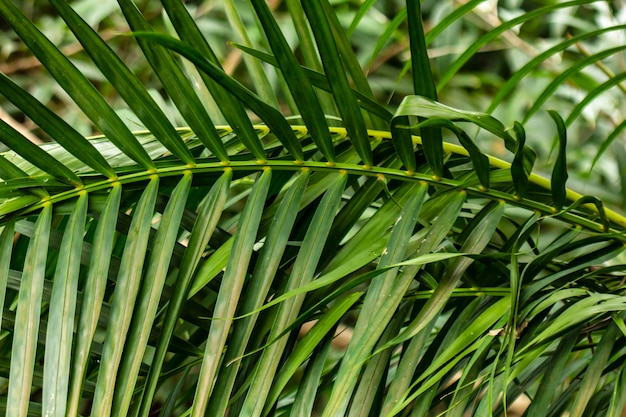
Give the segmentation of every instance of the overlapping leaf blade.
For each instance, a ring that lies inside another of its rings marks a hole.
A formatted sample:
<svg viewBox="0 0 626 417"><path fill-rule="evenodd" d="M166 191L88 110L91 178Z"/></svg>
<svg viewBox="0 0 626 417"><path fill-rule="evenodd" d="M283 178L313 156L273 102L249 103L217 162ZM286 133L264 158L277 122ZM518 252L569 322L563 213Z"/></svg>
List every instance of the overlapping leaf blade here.
<svg viewBox="0 0 626 417"><path fill-rule="evenodd" d="M146 152L134 136L100 94L81 72L28 20L24 16L9 0L1 0L0 14L14 29L35 55L91 120L117 147L134 160L148 168L154 165Z"/></svg>
<svg viewBox="0 0 626 417"><path fill-rule="evenodd" d="M37 398L24 402L31 389L46 393L45 407L53 412L49 394L58 391L56 413L61 416L66 382L54 386L52 374L62 374L70 346L55 352L60 333L49 324L38 331L20 328L27 307L32 326L43 320L38 309L50 302L50 317L57 317L61 305L83 302L73 343L68 415L78 415L83 395L94 414L151 416L156 404L164 404L161 414L311 415L319 397L331 392L328 415L425 415L444 408L452 415L501 413L514 397L547 384L561 384L535 400L554 414L575 403L574 412L616 411L624 378L618 369L623 353L610 347L593 351L588 347L610 333L615 342L625 326L615 312L623 311L623 267L619 265L626 221L597 198L567 191L564 139L552 184L532 173L534 156L526 146L524 128L516 123L513 135L494 116L455 109L437 102L434 88L415 87L418 95L407 97L393 119L393 142L385 124L393 118L385 106L376 102L333 4L289 1L290 16L299 16L298 36L309 41L310 23L321 51L308 41L305 62L320 71L317 55L320 51L326 75L300 66L264 3L257 3L278 60L253 45L243 50L286 73L296 64L295 76L286 77L293 95L302 82L310 94L298 105L335 113L321 89L334 95L346 128L327 128L323 113L297 127L273 105L225 72L181 1L163 1L182 43L153 32L133 3L122 1L127 17L149 62L192 129L172 132L165 119L136 135L87 140L42 109L41 123L63 146L46 145L33 152L56 158L34 160L23 137L11 133L16 151L0 158L3 225L1 275L3 327L12 337L16 354L10 360L30 360L22 387L14 363L8 372L10 401L0 400L0 407L19 406L23 414L41 412ZM214 128L175 60L162 45L191 58L231 126ZM76 96L55 65L76 76L76 69L11 6L0 12L23 25L20 34L41 41L40 57ZM416 84L431 81L425 47L431 40L420 28L418 4L411 3L408 16ZM512 165L487 155L465 134L467 125L484 129L503 141L513 157ZM101 109L109 137L121 126L93 93L83 76L77 82L87 96L74 98L92 118ZM105 50L100 39L63 3L55 2L92 53ZM331 345L335 325L350 326L358 322L347 353ZM444 143L433 148L424 127L447 127L463 146ZM130 85L126 66L117 59L102 66L120 90ZM42 365L29 359L35 348L18 353L25 340L60 361ZM33 277L31 259L39 263L30 305L25 308L21 285ZM441 21L435 35L479 3L472 0ZM67 253L77 257L80 247L80 273L53 274L68 269ZM586 2L576 1L540 8L532 17ZM498 27L477 43L489 41L527 16ZM298 341L299 324L315 318L320 322ZM257 113L267 125L254 129L243 105ZM74 313L65 309L59 328L68 334ZM586 370L592 376L557 379L557 373L581 376ZM593 392L603 372L606 390ZM557 364L561 369L546 373L541 364ZM119 153L110 143L121 145L134 161ZM18 99L33 104L32 97L18 92ZM414 127L422 128L422 139L410 134ZM372 2L366 2L360 12L369 14ZM612 83L594 89L588 100ZM160 142L168 136L171 152ZM18 234L11 243L13 220ZM204 360L199 384L196 371ZM17 317L7 305L17 304ZM610 332L602 326L613 318ZM74 241L71 252L62 243ZM403 15L390 24L402 25ZM146 92L135 83L135 94ZM185 114L185 95L191 98Z"/></svg>
<svg viewBox="0 0 626 417"><path fill-rule="evenodd" d="M109 415L111 411L114 390L119 366L139 287L141 280L143 264L146 259L146 253L159 183L158 177L153 177L146 187L133 213L133 217L118 275L116 289L111 308L111 314L107 328L108 335L103 346L102 361L96 387L92 409L92 414Z"/></svg>
<svg viewBox="0 0 626 417"><path fill-rule="evenodd" d="M40 315L44 284L45 265L48 253L47 249L50 234L52 215L52 205L47 203L38 219L29 244L21 279L20 289L15 321L15 329L11 354L11 362L7 400L7 408L20 417L28 415L30 395L34 369L40 323L41 319Z"/></svg>
<svg viewBox="0 0 626 417"><path fill-rule="evenodd" d="M70 380L70 370L76 306L78 297L78 286L81 254L83 245L83 237L86 220L88 199L87 193L83 192L78 199L75 209L70 218L66 228L60 250L50 302L46 340L45 356L47 360L44 366L43 401L42 402L44 413L50 416L65 416Z"/></svg>
<svg viewBox="0 0 626 417"><path fill-rule="evenodd" d="M333 35L330 25L325 16L323 3L327 0L323 0L319 2L303 2L303 8L307 16L317 43L325 73L338 109L341 114L349 136L364 164L369 165L373 164L371 148L362 114L351 92L348 81Z"/></svg>

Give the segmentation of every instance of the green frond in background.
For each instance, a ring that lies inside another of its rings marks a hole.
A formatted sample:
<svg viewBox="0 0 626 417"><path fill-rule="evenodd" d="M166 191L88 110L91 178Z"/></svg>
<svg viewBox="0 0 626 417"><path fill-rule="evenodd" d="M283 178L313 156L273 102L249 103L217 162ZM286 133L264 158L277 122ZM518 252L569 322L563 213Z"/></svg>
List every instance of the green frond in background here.
<svg viewBox="0 0 626 417"><path fill-rule="evenodd" d="M135 3L0 0L0 57L0 140L6 147L0 158L0 411L10 416L438 416L498 416L523 412L528 416L621 416L626 402L626 332L624 175L623 143L623 46L613 38L623 35L625 11L618 3L586 0L538 2L529 8L516 2L423 2L235 1L186 4L176 0ZM23 76L31 70L42 82Z"/></svg>

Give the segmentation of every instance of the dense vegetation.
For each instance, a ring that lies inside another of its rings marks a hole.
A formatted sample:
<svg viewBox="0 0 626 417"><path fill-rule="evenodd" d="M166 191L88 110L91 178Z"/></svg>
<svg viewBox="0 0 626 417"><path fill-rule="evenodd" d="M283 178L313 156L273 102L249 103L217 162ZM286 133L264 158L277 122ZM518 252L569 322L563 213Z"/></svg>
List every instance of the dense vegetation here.
<svg viewBox="0 0 626 417"><path fill-rule="evenodd" d="M27 1L0 0L0 140L7 148L0 158L0 410L11 416L172 416L351 416L504 415L512 403L529 416L620 416L626 402L624 261L626 188L624 182L624 63L626 12L621 1L411 1L273 1L157 2Z"/></svg>

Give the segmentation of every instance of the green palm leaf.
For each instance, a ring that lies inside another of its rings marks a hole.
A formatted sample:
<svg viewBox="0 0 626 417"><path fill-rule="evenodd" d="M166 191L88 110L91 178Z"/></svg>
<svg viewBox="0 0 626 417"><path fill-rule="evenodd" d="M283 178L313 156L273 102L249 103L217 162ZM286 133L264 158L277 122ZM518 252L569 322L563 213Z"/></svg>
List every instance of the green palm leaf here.
<svg viewBox="0 0 626 417"><path fill-rule="evenodd" d="M495 111L518 83L546 59L581 41L617 30L618 26L577 35L531 58L491 102L488 114L438 102L460 69L482 47L514 27L558 10L574 10L590 1L578 0L541 7L486 31L464 51L438 80L426 47L475 11L474 0L447 14L429 34L423 32L420 5L410 2L372 44L376 56L398 37L407 41L408 56L396 66L412 65L413 93L384 104L360 66L371 58L370 51L353 51L362 27L380 14L375 1L353 8L329 3L286 1L288 12L253 0L250 12L228 9L235 26L259 21L246 29L246 46L238 46L255 68L226 73L194 8L177 0L163 0L169 34L131 2L120 0L120 15L134 33L118 38L149 67L149 77L139 77L114 42L104 41L80 7L53 0L53 6L100 74L98 79L61 51L10 0L0 0L0 14L102 136L88 137L21 85L19 77L0 75L0 93L50 137L44 145L34 145L8 123L0 122L0 141L10 149L0 154L0 325L0 389L7 393L0 406L8 415L133 416L167 415L266 416L290 415L357 416L428 415L443 412L453 416L501 414L520 394L534 398L528 414L618 415L622 406L624 348L619 342L624 328L623 258L626 218L595 195L584 196L566 188L573 180L566 129L597 95L620 83L622 75L587 87L588 95L564 122L557 112L549 112L557 126L559 146L551 181L532 171L544 155L533 151L529 123L506 127ZM618 47L601 50L571 66L568 75L622 50ZM566 80L555 74L527 116L537 111ZM133 133L118 112L124 105L148 130ZM614 141L621 125L617 122L597 155ZM338 347L335 338L340 331L350 335L347 347ZM497 157L485 151L502 142L503 154ZM214 114L205 99L208 93L222 114ZM296 24L286 31L280 16ZM175 106L182 119L167 117ZM229 126L216 126L212 121L225 119Z"/></svg>

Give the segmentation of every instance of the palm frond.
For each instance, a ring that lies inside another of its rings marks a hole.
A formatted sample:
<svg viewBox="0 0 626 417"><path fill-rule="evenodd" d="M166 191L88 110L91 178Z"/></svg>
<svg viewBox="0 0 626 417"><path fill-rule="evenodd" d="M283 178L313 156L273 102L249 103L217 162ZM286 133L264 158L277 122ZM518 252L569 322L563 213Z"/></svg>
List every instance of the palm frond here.
<svg viewBox="0 0 626 417"><path fill-rule="evenodd" d="M538 159L527 136L528 123L508 127L493 113L521 79L550 57L572 45L621 27L616 25L563 41L529 61L492 101L486 114L436 101L460 69L480 48L515 26L556 11L590 3L582 0L550 4L503 23L476 40L439 79L431 70L426 47L447 28L472 13L478 1L459 7L425 35L419 9L413 2L382 33L374 48L381 51L401 26L408 30L414 94L403 97L395 109L379 103L349 42L375 4L366 1L355 13L346 31L330 2L286 2L300 42L316 50L294 51L265 1L251 1L272 54L260 45L237 45L262 70L268 64L284 79L271 94L292 104L281 109L267 97L272 85L256 86L225 72L211 46L181 1L163 0L163 6L179 39L157 31L132 2L119 0L137 49L159 80L160 89L190 127L177 127L131 67L67 2L51 2L111 88L148 130L133 132L93 84L10 0L0 0L0 14L103 136L86 137L6 75L0 76L0 92L53 139L38 147L5 123L0 123L0 140L9 148L0 159L0 315L0 388L7 394L0 407L10 415L235 415L241 416L298 415L502 415L513 400L524 395L532 399L528 415L621 413L624 383L624 276L623 253L626 218L594 196L584 196L566 188L568 177L566 128L595 97L621 81L620 75L595 86L565 120L553 111L559 146L551 181L532 170ZM565 80L557 74L528 113L535 112ZM571 67L572 72L622 50L608 48ZM480 138L487 136L507 150L504 156L491 155ZM208 91L223 115L211 115L201 97ZM347 347L337 347L334 337L342 332L350 335ZM599 154L616 138L611 133ZM230 126L214 125L223 116ZM252 79L269 81L268 73Z"/></svg>

